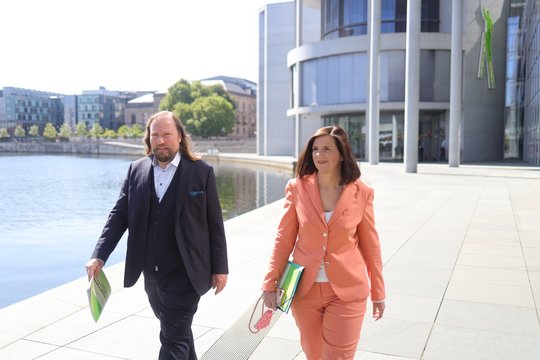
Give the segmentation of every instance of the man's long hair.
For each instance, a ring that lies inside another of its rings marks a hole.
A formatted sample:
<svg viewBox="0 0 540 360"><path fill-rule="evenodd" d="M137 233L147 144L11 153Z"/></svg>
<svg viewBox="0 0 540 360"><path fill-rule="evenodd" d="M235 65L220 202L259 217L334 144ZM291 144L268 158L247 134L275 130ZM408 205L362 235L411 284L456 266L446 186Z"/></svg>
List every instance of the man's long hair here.
<svg viewBox="0 0 540 360"><path fill-rule="evenodd" d="M161 111L151 115L146 124L144 137L143 140L145 148L146 155L152 155L152 150L150 140L150 129L151 125L155 119L162 117L168 117L172 118L175 124L181 139L179 150L182 157L185 157L192 161L200 160L199 156L196 156L192 149L191 139L188 133L186 132L182 123L178 116L176 116L173 112L167 111Z"/></svg>

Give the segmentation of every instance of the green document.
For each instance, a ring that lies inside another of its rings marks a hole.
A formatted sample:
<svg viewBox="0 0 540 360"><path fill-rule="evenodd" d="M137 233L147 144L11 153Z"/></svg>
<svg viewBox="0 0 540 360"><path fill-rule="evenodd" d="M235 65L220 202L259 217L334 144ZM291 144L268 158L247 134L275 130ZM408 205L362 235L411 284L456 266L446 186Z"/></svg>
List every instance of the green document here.
<svg viewBox="0 0 540 360"><path fill-rule="evenodd" d="M303 271L305 267L289 261L288 262L277 285L278 291L278 297L277 308L286 313L288 312L290 307Z"/></svg>
<svg viewBox="0 0 540 360"><path fill-rule="evenodd" d="M90 310L93 318L95 322L97 322L109 297L111 293L111 287L107 278L102 268L97 277L92 277L89 288L87 290L88 297Z"/></svg>

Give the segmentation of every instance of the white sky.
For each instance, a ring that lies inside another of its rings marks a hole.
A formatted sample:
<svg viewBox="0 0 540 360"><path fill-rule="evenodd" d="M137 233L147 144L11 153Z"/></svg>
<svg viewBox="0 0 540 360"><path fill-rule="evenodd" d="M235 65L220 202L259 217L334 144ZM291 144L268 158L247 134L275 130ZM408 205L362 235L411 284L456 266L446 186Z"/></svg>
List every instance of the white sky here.
<svg viewBox="0 0 540 360"><path fill-rule="evenodd" d="M68 94L79 94L84 90L92 90L104 85L108 90L165 90L181 78L195 80L220 75L239 77L258 82L258 10L268 3L283 2L278 0L49 0L5 0L0 6L0 87L9 86Z"/></svg>

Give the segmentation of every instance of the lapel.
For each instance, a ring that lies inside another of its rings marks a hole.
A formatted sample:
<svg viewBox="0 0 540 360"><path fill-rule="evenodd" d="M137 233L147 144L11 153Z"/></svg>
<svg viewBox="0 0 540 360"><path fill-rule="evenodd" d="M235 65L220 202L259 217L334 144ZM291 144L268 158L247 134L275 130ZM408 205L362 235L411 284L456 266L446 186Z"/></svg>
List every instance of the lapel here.
<svg viewBox="0 0 540 360"><path fill-rule="evenodd" d="M311 174L304 177L305 181L304 183L306 191L311 201L313 206L321 221L326 225L326 223L324 215L324 211L318 185L317 177L315 174Z"/></svg>
<svg viewBox="0 0 540 360"><path fill-rule="evenodd" d="M357 194L357 187L354 182L348 184L344 187L342 192L337 202L331 217L328 223L328 227L331 227L343 214L347 208L350 203L356 198Z"/></svg>
<svg viewBox="0 0 540 360"><path fill-rule="evenodd" d="M175 171L179 171L177 198L176 210L175 212L177 219L180 214L190 188L191 188L191 182L194 175L194 169L193 162L186 158L182 156L178 169Z"/></svg>
<svg viewBox="0 0 540 360"><path fill-rule="evenodd" d="M145 209L145 211L148 211L150 204L150 195L152 194L152 190L150 187L153 182L152 180L153 174L152 157L148 157L146 161L142 162L141 167L141 185L140 189L142 189L142 193L143 205L142 209Z"/></svg>

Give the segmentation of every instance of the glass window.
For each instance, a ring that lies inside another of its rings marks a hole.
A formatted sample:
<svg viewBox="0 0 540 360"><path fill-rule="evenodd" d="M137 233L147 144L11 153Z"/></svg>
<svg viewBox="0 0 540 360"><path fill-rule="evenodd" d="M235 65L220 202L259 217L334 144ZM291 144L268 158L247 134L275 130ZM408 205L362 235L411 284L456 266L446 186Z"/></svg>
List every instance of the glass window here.
<svg viewBox="0 0 540 360"><path fill-rule="evenodd" d="M380 53L380 99L381 102L402 102L405 98L405 52L400 50L398 51L384 51Z"/></svg>
<svg viewBox="0 0 540 360"><path fill-rule="evenodd" d="M420 69L423 69L420 73L420 101L425 101L448 102L450 94L450 51L426 50L421 50L420 55Z"/></svg>
<svg viewBox="0 0 540 360"><path fill-rule="evenodd" d="M391 33L406 32L407 4L407 0L382 0L381 7L381 33ZM439 15L439 0L422 0L421 5L421 32L438 32L440 20Z"/></svg>
<svg viewBox="0 0 540 360"><path fill-rule="evenodd" d="M367 7L367 0L323 0L323 9L321 17L322 21L322 39L331 39L356 35L363 35L367 34L367 20L368 16Z"/></svg>
<svg viewBox="0 0 540 360"><path fill-rule="evenodd" d="M348 135L352 150L356 158L362 160L366 160L366 138L365 113L360 113L358 114L332 115L323 117L323 126L337 125L343 128L348 134Z"/></svg>
<svg viewBox="0 0 540 360"><path fill-rule="evenodd" d="M368 77L367 70L367 55L364 53L356 53L352 54L346 54L310 60L302 63L301 98L301 102L300 106L311 106L337 104L345 104L361 102L366 102Z"/></svg>

